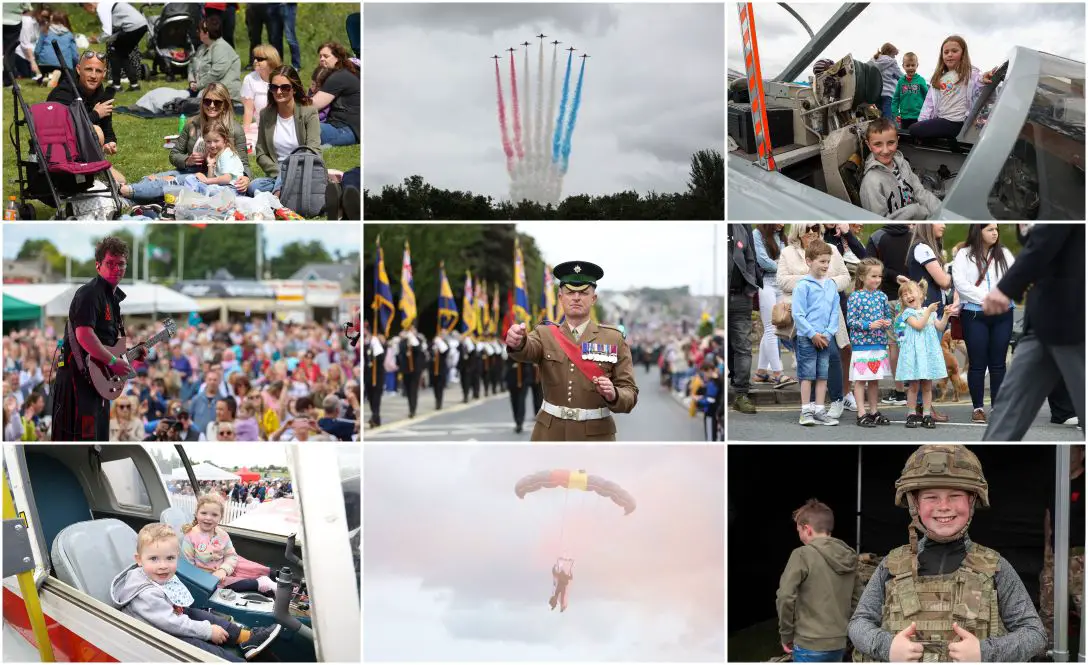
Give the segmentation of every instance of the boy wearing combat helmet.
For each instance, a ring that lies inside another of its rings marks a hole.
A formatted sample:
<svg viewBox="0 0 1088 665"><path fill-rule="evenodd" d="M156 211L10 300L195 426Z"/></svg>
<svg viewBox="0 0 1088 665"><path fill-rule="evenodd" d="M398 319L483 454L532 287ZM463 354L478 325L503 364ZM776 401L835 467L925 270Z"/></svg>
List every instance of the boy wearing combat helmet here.
<svg viewBox="0 0 1088 665"><path fill-rule="evenodd" d="M848 627L848 635L855 648L855 660L949 662L1026 662L1046 648L1044 627L1019 576L1008 561L993 550L972 542L966 534L976 506L989 507L988 486L977 457L963 445L924 445L910 456L896 484L896 505L908 507L911 518L908 544L895 549L882 561L864 591Z"/></svg>

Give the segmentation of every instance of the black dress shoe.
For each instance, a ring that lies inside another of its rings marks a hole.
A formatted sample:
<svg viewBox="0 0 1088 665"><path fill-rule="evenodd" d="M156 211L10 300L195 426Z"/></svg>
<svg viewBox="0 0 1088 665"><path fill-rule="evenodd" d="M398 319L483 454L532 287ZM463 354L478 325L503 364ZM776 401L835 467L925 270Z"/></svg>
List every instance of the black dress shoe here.
<svg viewBox="0 0 1088 665"><path fill-rule="evenodd" d="M338 220L342 218L340 214L341 186L339 183L331 182L327 184L325 196L325 214L329 220Z"/></svg>
<svg viewBox="0 0 1088 665"><path fill-rule="evenodd" d="M344 219L354 221L361 221L361 196L359 188L349 186L343 189L343 193L341 201L344 213Z"/></svg>

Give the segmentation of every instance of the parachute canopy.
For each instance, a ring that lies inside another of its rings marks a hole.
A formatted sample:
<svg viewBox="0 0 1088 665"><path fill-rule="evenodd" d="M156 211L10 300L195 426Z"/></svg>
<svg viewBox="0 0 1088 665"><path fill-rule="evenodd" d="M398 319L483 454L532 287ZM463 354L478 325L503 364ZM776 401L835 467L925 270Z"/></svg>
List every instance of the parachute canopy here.
<svg viewBox="0 0 1088 665"><path fill-rule="evenodd" d="M635 511L636 502L630 494L616 483L595 475L589 475L583 470L571 470L558 469L537 472L520 479L515 485L515 494L522 499L529 493L544 489L565 488L571 490L591 491L610 499L617 505L624 509L625 515Z"/></svg>

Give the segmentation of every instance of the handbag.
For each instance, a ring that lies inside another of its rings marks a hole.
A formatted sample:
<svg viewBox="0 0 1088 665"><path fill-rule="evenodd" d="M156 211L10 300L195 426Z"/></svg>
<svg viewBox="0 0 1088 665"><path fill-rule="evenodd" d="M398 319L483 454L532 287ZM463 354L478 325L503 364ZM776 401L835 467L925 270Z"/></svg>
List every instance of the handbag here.
<svg viewBox="0 0 1088 665"><path fill-rule="evenodd" d="M772 309L771 320L776 329L776 336L787 339L792 338L794 334L794 323L792 315L792 305L790 299L783 299L775 304Z"/></svg>
<svg viewBox="0 0 1088 665"><path fill-rule="evenodd" d="M960 314L951 318L950 325L950 332L952 340L964 340L963 327ZM991 255L975 284L976 289L984 279L993 260L993 256Z"/></svg>

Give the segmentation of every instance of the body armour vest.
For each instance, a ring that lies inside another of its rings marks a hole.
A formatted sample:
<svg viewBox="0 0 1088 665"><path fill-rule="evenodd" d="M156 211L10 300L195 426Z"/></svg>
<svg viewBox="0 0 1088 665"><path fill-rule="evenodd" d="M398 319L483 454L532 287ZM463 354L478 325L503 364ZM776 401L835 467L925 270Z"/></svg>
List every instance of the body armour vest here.
<svg viewBox="0 0 1088 665"><path fill-rule="evenodd" d="M950 662L948 646L955 638L951 623L955 622L981 640L1006 634L1005 626L1001 623L994 577L999 567L999 554L995 551L972 542L959 568L950 574L913 578L910 546L902 546L889 553L884 562L890 576L886 583L881 628L893 635L909 627L912 622L916 624L916 641L924 647L922 662ZM874 661L855 649L854 661Z"/></svg>

